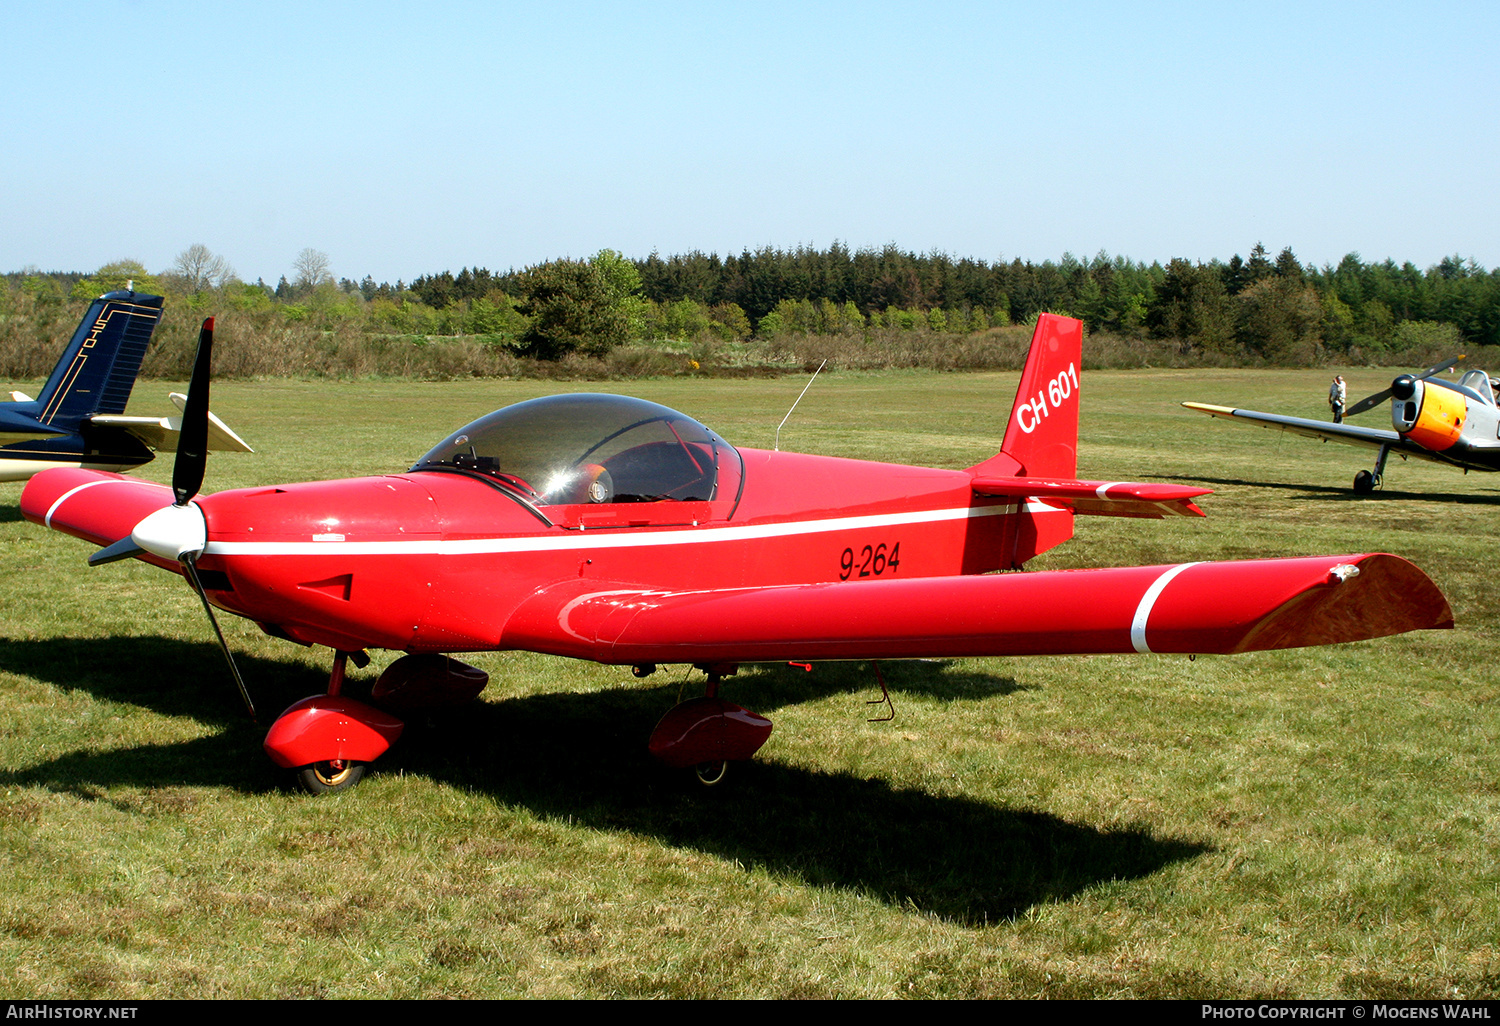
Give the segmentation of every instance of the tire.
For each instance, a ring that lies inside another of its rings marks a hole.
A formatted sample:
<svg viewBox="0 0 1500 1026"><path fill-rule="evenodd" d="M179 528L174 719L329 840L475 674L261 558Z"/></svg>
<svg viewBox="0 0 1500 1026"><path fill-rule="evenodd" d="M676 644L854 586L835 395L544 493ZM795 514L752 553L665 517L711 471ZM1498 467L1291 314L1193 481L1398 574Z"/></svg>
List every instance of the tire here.
<svg viewBox="0 0 1500 1026"><path fill-rule="evenodd" d="M1375 485L1375 480L1374 476L1370 471L1362 470L1356 474L1353 484L1353 489L1356 494L1369 494L1373 492Z"/></svg>
<svg viewBox="0 0 1500 1026"><path fill-rule="evenodd" d="M302 767L297 770L297 782L301 789L311 794L322 794L342 791L352 788L362 777L366 767L365 763L348 760L338 762L328 761L317 763Z"/></svg>
<svg viewBox="0 0 1500 1026"><path fill-rule="evenodd" d="M722 782L727 772L728 761L718 761L702 763L695 767L695 774L700 783L706 787L713 787Z"/></svg>

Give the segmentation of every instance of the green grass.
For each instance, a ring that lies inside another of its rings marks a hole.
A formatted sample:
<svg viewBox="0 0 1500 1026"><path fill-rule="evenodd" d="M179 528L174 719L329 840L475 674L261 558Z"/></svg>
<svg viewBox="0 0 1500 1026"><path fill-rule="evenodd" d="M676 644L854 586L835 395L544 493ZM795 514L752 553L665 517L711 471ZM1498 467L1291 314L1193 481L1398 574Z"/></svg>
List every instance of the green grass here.
<svg viewBox="0 0 1500 1026"><path fill-rule="evenodd" d="M194 597L178 579L132 562L88 570L86 545L20 521L12 485L0 499L0 929L0 993L7 997L1029 997L1494 997L1500 993L1496 619L1492 590L1500 480L1393 460L1384 493L1358 501L1347 486L1373 453L1210 420L1175 406L1186 399L1320 416L1330 371L1195 371L1086 373L1081 475L1207 484L1209 520L1159 522L1080 517L1077 538L1033 564L1053 568L1323 552L1395 551L1423 565L1451 598L1459 628L1347 646L1226 658L1110 657L882 663L898 716L889 724L865 721L878 690L868 664L746 667L726 693L778 724L762 754L711 792L650 764L643 743L657 717L700 685L679 666L640 682L623 670L515 653L474 657L493 681L473 710L414 730L353 793L314 800L285 790L245 716ZM562 387L541 382L347 383L276 381L218 385L213 407L261 451L211 459L210 489L403 469L450 429L497 406ZM823 375L781 434L785 449L946 466L971 465L998 448L1015 376L890 373ZM582 386L638 394L697 415L735 443L768 447L802 380L682 380ZM224 626L264 714L323 687L328 653L297 649L234 619ZM1351 370L1351 398L1389 384L1382 371ZM166 385L144 383L131 412L164 409ZM142 472L165 481L165 460Z"/></svg>

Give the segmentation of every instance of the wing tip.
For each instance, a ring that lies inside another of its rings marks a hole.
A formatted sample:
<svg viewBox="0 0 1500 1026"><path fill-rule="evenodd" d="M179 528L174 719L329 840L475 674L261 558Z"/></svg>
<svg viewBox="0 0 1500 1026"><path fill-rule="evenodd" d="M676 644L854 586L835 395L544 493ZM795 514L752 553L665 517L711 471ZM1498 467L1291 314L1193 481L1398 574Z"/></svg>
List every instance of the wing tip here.
<svg viewBox="0 0 1500 1026"><path fill-rule="evenodd" d="M1299 647L1378 639L1412 631L1454 629L1453 611L1445 595L1423 570L1404 558L1388 553L1368 553L1344 558L1331 568L1327 586L1308 590L1270 615L1247 637L1244 650ZM1347 574L1339 569L1347 565L1356 572Z"/></svg>

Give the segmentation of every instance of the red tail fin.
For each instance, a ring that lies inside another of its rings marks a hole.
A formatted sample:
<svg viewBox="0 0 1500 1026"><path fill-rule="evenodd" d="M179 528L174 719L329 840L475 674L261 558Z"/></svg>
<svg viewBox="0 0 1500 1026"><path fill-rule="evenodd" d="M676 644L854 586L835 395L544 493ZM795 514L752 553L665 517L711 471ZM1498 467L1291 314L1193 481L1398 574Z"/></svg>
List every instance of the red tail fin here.
<svg viewBox="0 0 1500 1026"><path fill-rule="evenodd" d="M1082 326L1079 320L1043 313L1036 326L1003 443L1002 451L1020 463L1023 476L1076 477L1079 415L1079 365L1081 361Z"/></svg>
<svg viewBox="0 0 1500 1026"><path fill-rule="evenodd" d="M1077 464L1082 326L1076 319L1043 313L1038 320L1011 413L1001 453L970 469L976 476L1076 478ZM1073 536L1071 512L1031 510L1022 505L1011 565L1016 566Z"/></svg>

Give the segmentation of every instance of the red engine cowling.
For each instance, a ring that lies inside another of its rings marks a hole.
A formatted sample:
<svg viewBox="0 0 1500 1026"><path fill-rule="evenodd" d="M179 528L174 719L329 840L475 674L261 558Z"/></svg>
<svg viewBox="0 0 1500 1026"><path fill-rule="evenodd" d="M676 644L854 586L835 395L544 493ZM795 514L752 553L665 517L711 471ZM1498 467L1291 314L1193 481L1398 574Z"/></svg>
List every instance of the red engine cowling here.
<svg viewBox="0 0 1500 1026"><path fill-rule="evenodd" d="M457 708L471 702L487 686L488 676L484 671L451 657L439 654L411 654L397 659L382 673L373 687L370 698L381 707L402 715L422 711Z"/></svg>
<svg viewBox="0 0 1500 1026"><path fill-rule="evenodd" d="M653 731L648 746L650 753L669 767L681 769L709 763L750 759L769 737L773 726L768 719L734 704L717 698L702 697L678 704L664 716Z"/></svg>
<svg viewBox="0 0 1500 1026"><path fill-rule="evenodd" d="M384 753L401 734L404 724L393 715L352 699L340 696L316 695L293 704L273 723L264 743L265 751L276 764L285 768L295 768L333 760L372 761Z"/></svg>

